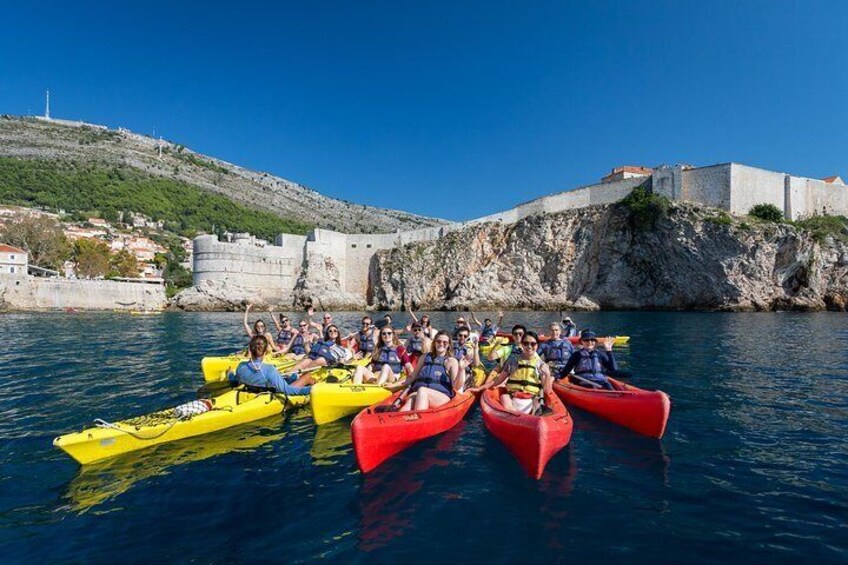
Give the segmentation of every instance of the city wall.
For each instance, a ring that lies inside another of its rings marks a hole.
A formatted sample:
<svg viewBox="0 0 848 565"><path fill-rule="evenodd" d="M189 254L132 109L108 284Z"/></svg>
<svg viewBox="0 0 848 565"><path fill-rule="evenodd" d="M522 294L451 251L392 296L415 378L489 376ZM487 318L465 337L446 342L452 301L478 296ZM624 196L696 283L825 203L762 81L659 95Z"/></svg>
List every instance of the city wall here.
<svg viewBox="0 0 848 565"><path fill-rule="evenodd" d="M25 277L14 279L0 278L0 292L4 308L14 310L42 310L71 308L85 310L160 310L167 302L164 285L159 284L124 282L104 280L85 280L54 278Z"/></svg>
<svg viewBox="0 0 848 565"><path fill-rule="evenodd" d="M219 242L216 236L200 236L194 240L194 285L206 280L224 281L255 289L264 299L288 302L300 274L312 261L330 261L338 269L340 289L358 296L367 296L369 263L376 252L416 241L434 241L449 231L484 222L514 223L528 216L616 202L624 198L637 186L647 181L644 176L596 184L554 194L523 203L509 210L465 222L390 234L346 234L324 229L315 229L307 236L280 234L273 245L257 241L244 234L237 235L233 243ZM817 214L848 214L848 187L733 163L727 163L707 167L665 166L654 169L651 180L652 191L675 200L692 202L723 209L735 215L746 215L752 206L762 203L773 204L784 211L786 217L793 220Z"/></svg>

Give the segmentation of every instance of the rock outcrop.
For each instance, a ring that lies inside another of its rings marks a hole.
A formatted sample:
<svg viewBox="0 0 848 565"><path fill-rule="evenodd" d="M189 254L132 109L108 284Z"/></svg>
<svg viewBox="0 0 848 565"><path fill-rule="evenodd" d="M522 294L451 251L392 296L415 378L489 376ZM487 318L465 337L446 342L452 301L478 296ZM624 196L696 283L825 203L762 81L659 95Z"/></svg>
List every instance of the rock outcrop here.
<svg viewBox="0 0 848 565"><path fill-rule="evenodd" d="M310 253L295 286L294 293L294 306L306 307L311 306L322 309L335 310L361 310L367 307L365 297L346 292L342 289L341 276L339 270L332 258L316 253Z"/></svg>
<svg viewBox="0 0 848 565"><path fill-rule="evenodd" d="M636 309L744 311L845 309L848 304L848 243L828 236L819 242L810 234L785 224L768 224L731 218L721 211L680 204L670 206L668 214L647 231L635 226L627 205L617 204L528 217L514 224L486 223L449 233L439 241L412 244L378 253L371 262L369 278L371 304L377 309L399 309L408 305L424 309Z"/></svg>
<svg viewBox="0 0 848 565"><path fill-rule="evenodd" d="M169 309L199 312L217 312L224 311L228 312L243 311L247 304L251 303L258 308L264 308L268 306L254 290L221 281L206 280L196 286L185 289L175 296L169 305Z"/></svg>

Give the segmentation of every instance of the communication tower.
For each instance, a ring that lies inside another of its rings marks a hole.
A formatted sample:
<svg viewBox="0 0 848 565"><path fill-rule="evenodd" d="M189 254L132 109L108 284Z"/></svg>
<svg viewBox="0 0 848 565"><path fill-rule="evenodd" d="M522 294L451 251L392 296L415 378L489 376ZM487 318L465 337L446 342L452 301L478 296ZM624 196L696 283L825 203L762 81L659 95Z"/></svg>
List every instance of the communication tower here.
<svg viewBox="0 0 848 565"><path fill-rule="evenodd" d="M48 120L50 119L50 96L49 89L47 89L46 92L46 102L44 118Z"/></svg>

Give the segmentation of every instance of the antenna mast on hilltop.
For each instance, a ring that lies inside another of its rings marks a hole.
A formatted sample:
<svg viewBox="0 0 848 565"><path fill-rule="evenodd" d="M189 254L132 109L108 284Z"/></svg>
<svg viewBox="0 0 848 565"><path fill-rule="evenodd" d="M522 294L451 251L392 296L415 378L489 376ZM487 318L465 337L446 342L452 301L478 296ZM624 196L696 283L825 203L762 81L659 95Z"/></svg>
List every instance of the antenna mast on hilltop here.
<svg viewBox="0 0 848 565"><path fill-rule="evenodd" d="M47 89L46 92L46 102L44 118L49 120L50 118L50 96L49 89Z"/></svg>

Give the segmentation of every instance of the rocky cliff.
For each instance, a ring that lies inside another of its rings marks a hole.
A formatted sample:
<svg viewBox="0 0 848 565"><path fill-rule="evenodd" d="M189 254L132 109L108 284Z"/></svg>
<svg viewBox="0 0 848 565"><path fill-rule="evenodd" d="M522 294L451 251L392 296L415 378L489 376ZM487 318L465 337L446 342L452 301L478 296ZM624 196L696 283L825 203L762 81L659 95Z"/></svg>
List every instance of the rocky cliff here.
<svg viewBox="0 0 848 565"><path fill-rule="evenodd" d="M27 159L75 161L126 167L151 175L181 181L206 191L224 196L238 203L317 226L352 233L387 233L443 224L441 220L419 216L398 210L370 207L327 197L302 185L265 173L252 171L221 160L199 154L181 145L165 141L158 140L124 130L113 130L74 123L8 116L0 116L0 156Z"/></svg>
<svg viewBox="0 0 848 565"><path fill-rule="evenodd" d="M721 211L675 204L649 227L639 226L626 203L527 217L514 224L487 223L452 232L437 242L410 244L398 249L381 251L371 260L368 302L378 309L398 309L408 304L420 309L641 309L742 311L847 309L848 303L848 247L844 233L833 237L818 238L791 225L765 223L729 216Z"/></svg>

